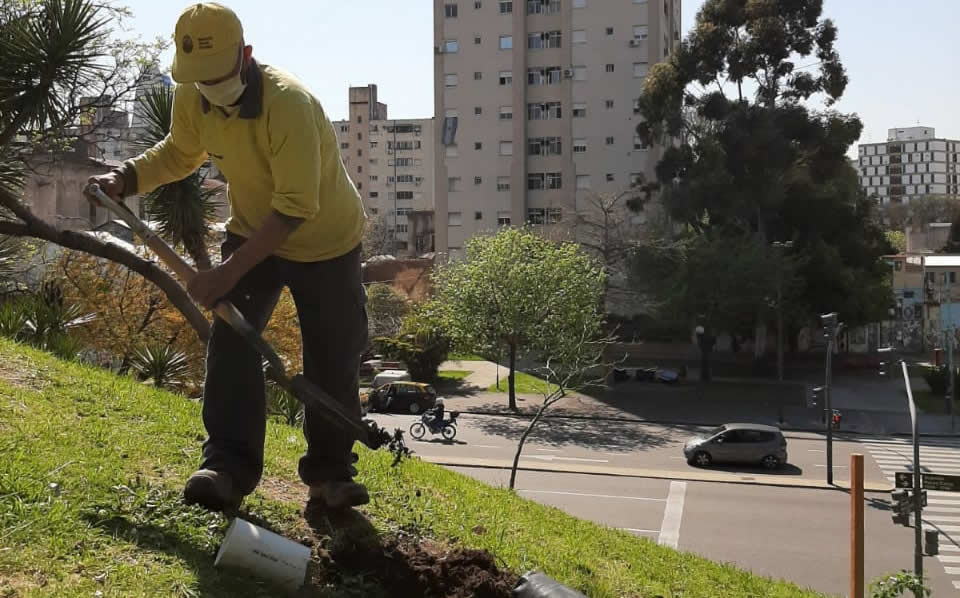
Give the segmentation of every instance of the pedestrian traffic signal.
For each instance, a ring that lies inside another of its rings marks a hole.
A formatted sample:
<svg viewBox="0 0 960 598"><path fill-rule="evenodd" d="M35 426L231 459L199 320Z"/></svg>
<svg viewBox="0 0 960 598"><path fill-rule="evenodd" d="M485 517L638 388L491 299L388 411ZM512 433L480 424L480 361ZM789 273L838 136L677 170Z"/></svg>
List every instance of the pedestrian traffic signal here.
<svg viewBox="0 0 960 598"><path fill-rule="evenodd" d="M896 490L891 493L892 509L892 519L895 524L900 524L905 526L909 526L910 516L910 493L906 490Z"/></svg>

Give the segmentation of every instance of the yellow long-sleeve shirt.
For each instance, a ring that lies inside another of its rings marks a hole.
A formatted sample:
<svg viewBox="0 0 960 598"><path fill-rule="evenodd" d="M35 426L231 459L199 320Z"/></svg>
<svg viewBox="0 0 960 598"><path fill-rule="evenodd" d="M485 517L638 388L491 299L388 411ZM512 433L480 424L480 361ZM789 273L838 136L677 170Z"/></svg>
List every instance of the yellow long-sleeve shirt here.
<svg viewBox="0 0 960 598"><path fill-rule="evenodd" d="M122 171L126 179L126 193L147 193L162 185L185 178L199 167L209 156L228 181L228 196L232 213L226 229L247 238L261 226L272 210L305 220L276 252L277 256L299 262L321 261L345 255L360 243L366 217L361 198L343 165L334 128L319 103L306 88L290 75L272 67L251 62L248 72L248 86L239 109L229 116L217 107L211 106L194 85L180 85L175 88L171 129L164 141L124 164Z"/></svg>

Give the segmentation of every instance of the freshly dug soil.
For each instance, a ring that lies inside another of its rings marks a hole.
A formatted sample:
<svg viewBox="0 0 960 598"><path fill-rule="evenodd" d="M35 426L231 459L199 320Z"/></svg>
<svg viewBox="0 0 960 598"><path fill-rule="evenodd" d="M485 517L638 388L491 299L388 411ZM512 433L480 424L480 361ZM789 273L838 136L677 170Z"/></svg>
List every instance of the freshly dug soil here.
<svg viewBox="0 0 960 598"><path fill-rule="evenodd" d="M516 575L498 569L490 552L459 548L447 548L428 541L421 541L408 536L385 538L380 545L363 547L354 545L332 554L331 558L343 572L366 573L381 581L387 596L437 598L510 598L519 580Z"/></svg>

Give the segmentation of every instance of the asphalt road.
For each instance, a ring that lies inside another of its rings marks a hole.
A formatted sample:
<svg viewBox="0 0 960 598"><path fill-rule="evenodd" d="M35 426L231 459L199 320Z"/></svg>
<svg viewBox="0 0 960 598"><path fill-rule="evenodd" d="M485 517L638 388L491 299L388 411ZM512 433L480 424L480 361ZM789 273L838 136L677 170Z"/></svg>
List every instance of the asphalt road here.
<svg viewBox="0 0 960 598"><path fill-rule="evenodd" d="M693 435L707 431L706 427L559 418L547 418L540 421L524 447L524 459L545 463L586 464L596 466L627 467L671 471L689 471L690 467L683 458L682 445ZM458 433L453 442L444 441L441 435L428 436L420 442L407 436L411 448L420 455L435 457L464 457L494 459L512 459L519 439L529 420L512 417L465 415L458 417ZM825 441L821 435L809 433L786 433L789 462L782 470L770 472L758 467L742 466L716 466L710 470L742 473L773 474L784 477L824 480L826 476ZM834 476L837 481L849 480L848 470L851 452L865 453L861 442L839 436L834 443ZM372 419L391 430L397 427L407 430L419 417L406 415L372 414ZM865 459L865 480L885 484L888 476L870 459Z"/></svg>
<svg viewBox="0 0 960 598"><path fill-rule="evenodd" d="M630 531L636 535L718 561L729 562L755 573L784 579L824 592L845 596L849 588L849 494L844 490L789 488L776 486L531 471L518 472L517 490L526 497L562 509L578 517ZM691 471L681 454L682 443L700 428L685 426L549 419L531 437L524 451L526 461L598 468L631 467L679 472ZM457 438L450 444L440 439L408 442L415 453L425 457L511 459L525 420L507 417L461 416ZM865 511L865 570L867 582L884 574L913 568L913 529L891 523L887 493L867 493ZM886 483L903 466L887 457L901 453L903 439L868 438L839 438L834 446L837 481L846 479L850 453L864 453L866 480ZM925 571L936 597L960 595L954 584L960 572L952 567L960 554L960 528L951 529L949 511L937 522L946 532L940 540L941 557L924 557ZM787 434L790 465L780 476L824 479L824 439L816 434ZM494 485L506 485L510 472L498 468L450 467L455 470ZM377 414L373 416L382 426L409 428L415 417ZM956 455L960 463L960 445L924 448L933 455ZM728 471L751 472L750 468L737 467ZM935 502L952 502L952 498L936 497Z"/></svg>

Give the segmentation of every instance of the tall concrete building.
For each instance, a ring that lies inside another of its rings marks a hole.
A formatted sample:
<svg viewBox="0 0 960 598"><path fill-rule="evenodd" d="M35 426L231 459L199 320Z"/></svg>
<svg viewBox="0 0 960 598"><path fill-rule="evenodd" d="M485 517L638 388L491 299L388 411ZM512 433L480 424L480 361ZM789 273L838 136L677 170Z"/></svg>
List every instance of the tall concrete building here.
<svg viewBox="0 0 960 598"><path fill-rule="evenodd" d="M882 204L907 202L928 195L935 195L959 197L960 183L958 179L960 163L960 141L941 138L937 138L933 127L917 126L888 130L888 141L880 143L860 144L858 148L859 158L858 172L861 187L871 196L876 196Z"/></svg>
<svg viewBox="0 0 960 598"><path fill-rule="evenodd" d="M650 66L668 56L679 42L681 0L434 0L436 153L436 218L437 250L456 258L470 236L508 224L541 224L545 232L573 225L591 193L623 191L642 176L650 180L661 150L644 146L634 132L640 120L635 104Z"/></svg>
<svg viewBox="0 0 960 598"><path fill-rule="evenodd" d="M411 119L389 119L387 105L378 101L377 85L349 88L349 120L334 122L344 162L348 172L363 197L370 218L381 219L395 243L395 252L403 254L419 254L434 251L433 228L434 224L434 122L433 118Z"/></svg>

